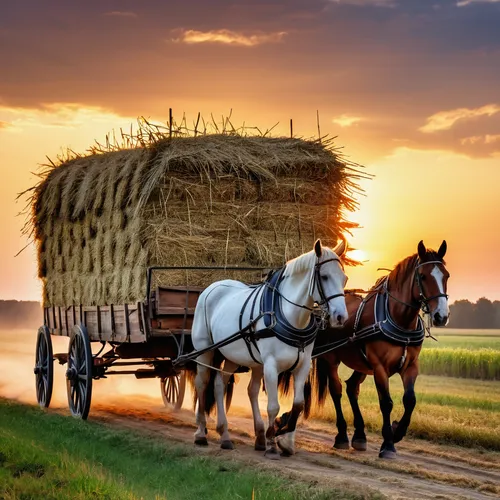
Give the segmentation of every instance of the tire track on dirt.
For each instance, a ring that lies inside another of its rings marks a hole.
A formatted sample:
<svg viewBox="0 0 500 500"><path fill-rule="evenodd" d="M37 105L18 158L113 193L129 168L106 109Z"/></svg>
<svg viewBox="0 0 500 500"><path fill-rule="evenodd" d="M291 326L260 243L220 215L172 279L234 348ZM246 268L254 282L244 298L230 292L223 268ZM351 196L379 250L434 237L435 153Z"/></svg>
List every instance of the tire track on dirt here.
<svg viewBox="0 0 500 500"><path fill-rule="evenodd" d="M303 423L297 431L297 446L298 452L295 456L271 462L260 453L253 450L253 421L250 417L231 411L229 418L230 430L237 449L230 452L219 449L213 420L209 422L209 448L193 447L193 453L230 457L261 468L272 469L282 474L308 481L312 484L325 483L357 490L367 489L376 490L394 500L439 498L443 500L460 499L484 500L500 497L500 470L493 470L465 464L459 460L453 461L453 449L444 447L451 458L444 458L420 451L416 454L411 452L412 441L408 440L408 446L399 444L399 459L392 461L379 460L377 444L369 444L367 452L331 450L333 435L330 431L310 427ZM193 443L195 415L186 409L176 413L169 413L161 407L138 407L118 404L97 404L93 407L91 417L107 424L166 438L186 444ZM377 443L377 436L371 436L373 442Z"/></svg>

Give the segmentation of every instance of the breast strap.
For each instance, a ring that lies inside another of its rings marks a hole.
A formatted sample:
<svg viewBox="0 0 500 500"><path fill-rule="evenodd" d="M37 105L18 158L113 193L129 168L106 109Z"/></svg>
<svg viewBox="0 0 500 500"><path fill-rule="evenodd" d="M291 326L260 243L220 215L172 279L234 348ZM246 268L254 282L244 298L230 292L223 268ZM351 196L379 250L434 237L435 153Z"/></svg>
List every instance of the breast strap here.
<svg viewBox="0 0 500 500"><path fill-rule="evenodd" d="M357 328L363 311L367 301L371 296L367 296L362 302L357 310L353 340L360 340L369 336L380 334L392 342L402 345L421 345L425 337L425 329L423 321L419 314L417 318L417 325L416 329L405 329L400 327L393 319L389 311L389 294L387 288L387 278L377 288L374 303L374 323L358 331Z"/></svg>
<svg viewBox="0 0 500 500"><path fill-rule="evenodd" d="M311 318L309 323L305 329L298 329L291 325L284 315L282 309L282 297L278 287L283 280L285 267L271 273L263 284L256 286L247 298L240 313L239 324L240 330L243 330L243 317L246 309L251 301L250 312L250 323L255 322L253 317L257 300L261 291L260 300L259 317L263 319L265 328L258 330L252 327L244 337L250 355L255 362L258 362L252 351L252 346L260 353L256 341L262 338L276 337L281 341L290 346L299 349L299 352L315 341L318 330L318 325L315 316L311 314ZM298 359L293 368L295 368L299 358Z"/></svg>

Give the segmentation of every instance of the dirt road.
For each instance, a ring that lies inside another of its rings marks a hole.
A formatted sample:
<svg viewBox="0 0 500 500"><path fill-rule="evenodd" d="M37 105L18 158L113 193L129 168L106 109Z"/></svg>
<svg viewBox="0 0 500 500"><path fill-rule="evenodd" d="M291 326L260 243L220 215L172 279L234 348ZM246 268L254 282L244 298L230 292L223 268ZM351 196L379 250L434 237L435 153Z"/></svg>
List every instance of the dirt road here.
<svg viewBox="0 0 500 500"><path fill-rule="evenodd" d="M260 453L253 450L253 425L248 408L245 385L242 380L238 385L228 417L230 428L236 447L235 451L224 451L219 448L213 422L209 426L209 448L193 448L193 453L207 453L216 457L223 454L259 467L274 468L281 473L298 476L314 484L328 482L338 486L345 485L356 489L367 488L379 491L392 499L426 499L430 498L451 499L483 499L500 498L500 453L487 452L451 446L436 445L422 440L405 439L398 447L399 458L393 461L383 461L377 458L381 439L380 435L369 435L370 446L366 452L336 451L331 448L333 440L333 425L319 421L300 423L297 439L298 452L295 456L271 462ZM184 409L175 415L162 408L158 380L138 380L124 376L102 380L94 384L90 420L102 420L108 424L168 438L185 443L193 443L195 417L192 411ZM0 395L35 404L33 368L36 331L22 332L0 332ZM56 364L54 393L51 408L68 416L65 381L65 367ZM67 339L53 337L54 352L66 352ZM261 409L266 407L266 397L262 394ZM186 395L185 408L189 407L189 396Z"/></svg>
<svg viewBox="0 0 500 500"><path fill-rule="evenodd" d="M280 472L318 483L328 482L360 490L360 488L376 490L393 499L488 499L500 497L500 454L483 452L455 447L430 444L424 441L409 439L398 445L399 458L393 461L383 461L378 458L379 436L369 435L371 443L366 452L336 451L331 448L332 440L331 429L328 424L316 421L301 424L297 438L298 452L295 456L277 461L269 461L260 453L253 450L253 422L244 410L236 408L229 413L230 430L237 449L233 451L220 450L212 421L209 427L209 448L193 447L193 452L217 456L230 454L231 458L262 467L276 468ZM165 437L185 443L192 443L195 426L193 413L185 409L177 413L170 413L161 407L152 403L150 398L141 400L117 401L113 404L95 404L90 418L100 420L108 424Z"/></svg>

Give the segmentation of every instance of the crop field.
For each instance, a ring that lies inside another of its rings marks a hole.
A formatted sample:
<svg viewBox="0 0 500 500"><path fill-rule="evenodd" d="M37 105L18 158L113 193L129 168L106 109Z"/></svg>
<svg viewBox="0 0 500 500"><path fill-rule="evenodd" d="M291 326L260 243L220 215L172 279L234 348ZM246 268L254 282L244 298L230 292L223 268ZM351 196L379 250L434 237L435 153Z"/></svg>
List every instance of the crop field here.
<svg viewBox="0 0 500 500"><path fill-rule="evenodd" d="M500 451L500 330L478 330L434 329L432 333L439 340L426 339L420 357L420 374L416 383L417 405L409 431L412 436L440 443L450 443L462 446L478 447ZM381 419L377 392L372 377L368 377L361 387L360 404L368 429L379 432L381 425ZM391 393L394 404L393 418L397 420L403 411L402 399L403 389L400 377L396 375L391 378ZM313 409L313 417L335 422L335 414L332 402L328 400L324 409ZM348 422L352 425L352 415L347 397L343 397L343 405ZM344 380L350 376L351 370L342 365L341 374Z"/></svg>
<svg viewBox="0 0 500 500"><path fill-rule="evenodd" d="M437 375L488 380L500 380L500 330L472 330L444 329L434 329L432 333L438 340L437 342L430 338L426 339L420 357L421 374Z"/></svg>

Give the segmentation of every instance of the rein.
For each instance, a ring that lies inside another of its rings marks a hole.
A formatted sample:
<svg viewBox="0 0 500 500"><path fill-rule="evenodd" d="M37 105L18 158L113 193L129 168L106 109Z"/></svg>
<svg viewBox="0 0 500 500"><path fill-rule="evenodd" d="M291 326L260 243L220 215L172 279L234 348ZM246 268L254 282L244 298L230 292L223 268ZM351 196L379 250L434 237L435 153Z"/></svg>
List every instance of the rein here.
<svg viewBox="0 0 500 500"><path fill-rule="evenodd" d="M358 327L366 303L374 297L376 301L383 288L386 295L386 321L392 325L395 329L402 333L411 333L426 332L428 337L435 339L430 332L430 319L427 325L420 318L420 323L421 327L413 331L403 329L394 321L389 312L388 301L392 299L404 305L417 310L422 310L424 314L430 316L429 302L435 299L442 297L448 298L448 294L440 293L431 297L426 297L423 287L422 280L418 271L423 266L427 264L439 264L443 265L443 261L434 260L416 264L414 271L414 278L417 283L419 291L419 299L416 305L408 303L399 299L390 293L388 289L388 275L379 283L377 287L369 291L367 296L363 299L357 310L354 324L353 335L345 339L341 339L329 344L322 346L322 351L313 354L312 359L316 358L331 351L344 346L349 343L367 339L381 332L385 335L394 340L401 342L398 338L392 337L383 331L378 323L364 328L358 333ZM406 345L410 342L407 338Z"/></svg>
<svg viewBox="0 0 500 500"><path fill-rule="evenodd" d="M188 354L178 356L173 362L173 366L182 366L188 362L193 360L202 365L195 359L208 351L218 349L241 339L245 341L250 355L255 362L259 363L251 349L252 344L259 353L256 339L274 336L287 344L298 348L297 359L290 370L294 369L299 361L300 351L304 350L305 345L308 345L315 340L318 329L318 323L316 317L312 318L310 325L304 330L296 329L283 317L280 322L275 310L261 312L257 317L253 318L253 312L261 291L267 288L276 296L297 307L313 312L315 309L304 305L298 304L285 297L279 290L279 285L283 277L284 267L279 272L280 273L275 287L267 281L254 287L242 307L239 317L239 324L240 330L223 340L213 344L203 349L194 351ZM317 303L322 308L322 321L328 314L328 309L325 310L324 305L334 298L346 295L344 293L334 294L327 297L321 284L320 271L321 266L329 262L336 261L343 267L340 258L331 258L321 262L317 262L314 267L313 288L317 286L321 301ZM268 319L272 322L264 331L255 331L256 324L262 319ZM252 303L249 323L244 327L242 323L245 309L252 299ZM283 333L275 330L279 325L292 337L284 340ZM296 337L304 333L306 338L300 342ZM262 303L265 290L260 296ZM281 307L278 302L273 309Z"/></svg>

